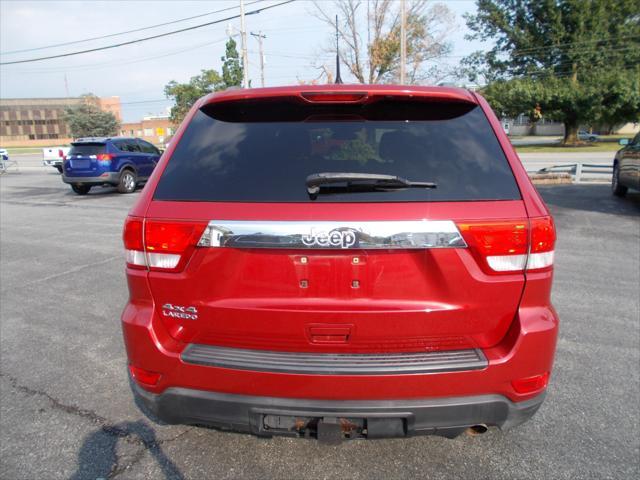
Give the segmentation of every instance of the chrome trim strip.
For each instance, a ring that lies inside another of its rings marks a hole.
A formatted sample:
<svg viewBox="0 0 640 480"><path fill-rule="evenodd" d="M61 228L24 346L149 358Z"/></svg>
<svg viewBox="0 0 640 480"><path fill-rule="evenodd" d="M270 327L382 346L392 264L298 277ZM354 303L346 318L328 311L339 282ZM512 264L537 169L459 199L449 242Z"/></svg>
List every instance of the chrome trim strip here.
<svg viewBox="0 0 640 480"><path fill-rule="evenodd" d="M262 248L307 249L415 249L438 248L465 248L466 244L455 223L450 220L386 221L354 222L324 221L218 221L212 220L201 237L198 246L203 247Z"/></svg>
<svg viewBox="0 0 640 480"><path fill-rule="evenodd" d="M267 372L333 375L371 375L427 373L483 369L487 367L488 362L482 351L477 349L407 353L373 354L302 353L252 350L197 344L189 344L181 355L182 361L193 364L224 368Z"/></svg>

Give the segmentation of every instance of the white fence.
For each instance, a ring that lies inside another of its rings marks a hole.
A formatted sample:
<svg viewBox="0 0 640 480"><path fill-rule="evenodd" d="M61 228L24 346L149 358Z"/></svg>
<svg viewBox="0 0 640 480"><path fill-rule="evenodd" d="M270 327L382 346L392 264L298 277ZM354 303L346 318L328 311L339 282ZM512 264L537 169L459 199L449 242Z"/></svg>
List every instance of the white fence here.
<svg viewBox="0 0 640 480"><path fill-rule="evenodd" d="M531 171L528 173L537 173L541 174L546 173L568 173L572 176L574 181L577 182L588 180L595 181L593 180L610 181L613 173L613 166L604 164L592 164L578 162L580 163L558 165L547 167L535 171Z"/></svg>

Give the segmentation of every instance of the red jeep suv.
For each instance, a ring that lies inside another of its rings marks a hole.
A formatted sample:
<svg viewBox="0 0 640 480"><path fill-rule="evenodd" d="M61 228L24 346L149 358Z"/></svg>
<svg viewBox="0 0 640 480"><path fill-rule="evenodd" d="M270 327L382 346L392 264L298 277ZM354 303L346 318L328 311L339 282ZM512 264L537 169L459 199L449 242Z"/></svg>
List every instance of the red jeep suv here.
<svg viewBox="0 0 640 480"><path fill-rule="evenodd" d="M129 298L121 318L134 394L146 409L165 422L197 424L267 436L279 434L339 442L343 438L373 438L436 434L452 438L468 428L483 432L488 426L513 427L530 418L542 403L552 367L559 321L550 300L555 240L554 222L486 101L476 93L456 88L344 85L236 90L208 95L193 106L130 213L123 228Z"/></svg>

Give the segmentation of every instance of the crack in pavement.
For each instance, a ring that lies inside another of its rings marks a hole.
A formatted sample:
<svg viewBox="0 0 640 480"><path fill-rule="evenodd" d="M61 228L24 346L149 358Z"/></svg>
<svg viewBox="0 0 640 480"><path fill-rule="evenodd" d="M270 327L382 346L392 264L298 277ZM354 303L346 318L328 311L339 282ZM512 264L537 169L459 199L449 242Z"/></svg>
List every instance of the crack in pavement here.
<svg viewBox="0 0 640 480"><path fill-rule="evenodd" d="M119 465L120 461L120 458L114 450L114 456L116 460L107 478L112 479L125 472L140 462L144 457L145 453L149 452L153 454L157 454L157 450L159 450L160 445L165 445L178 439L191 431L191 428L189 428L171 438L152 442L154 445L147 447L138 449L131 460L122 466ZM183 478L181 474L176 470L173 474L178 478Z"/></svg>
<svg viewBox="0 0 640 480"><path fill-rule="evenodd" d="M83 209L88 210L92 207L95 207L95 204L83 205L71 203L63 203L58 201L44 202L23 201L17 200L8 200L2 199L2 204L13 205L25 206L48 207L65 207ZM101 210L108 209L106 210L122 211L122 207L115 205L100 205ZM92 199L88 201L94 201Z"/></svg>
<svg viewBox="0 0 640 480"><path fill-rule="evenodd" d="M78 407L74 405L65 404L45 391L32 388L21 384L17 378L0 371L0 377L7 379L14 390L33 397L42 397L47 400L54 409L87 420L100 427L100 431L115 439L122 439L129 444L140 447L133 455L131 460L120 466L121 456L116 452L117 442L113 443L112 455L115 460L107 476L109 479L114 478L139 463L144 457L145 452L149 452L157 457L161 446L174 441L191 431L193 428L188 428L173 437L161 440L145 438L143 434L128 428L124 428L91 410ZM154 438L154 431L142 423L143 430L148 430ZM173 473L179 478L183 478L175 466Z"/></svg>
<svg viewBox="0 0 640 480"><path fill-rule="evenodd" d="M21 285L15 285L3 291L20 289L37 284L61 277L69 274L76 273L83 270L87 268L105 264L113 261L119 259L124 258L120 255L112 256L102 260L81 265L72 268L65 271L44 277L25 283Z"/></svg>
<svg viewBox="0 0 640 480"><path fill-rule="evenodd" d="M5 373L0 372L0 377L6 378L14 389L30 396L40 396L45 397L54 408L82 418L88 419L94 423L101 425L110 423L107 419L97 414L91 410L81 408L71 405L64 404L46 392L26 386L20 384L17 378Z"/></svg>

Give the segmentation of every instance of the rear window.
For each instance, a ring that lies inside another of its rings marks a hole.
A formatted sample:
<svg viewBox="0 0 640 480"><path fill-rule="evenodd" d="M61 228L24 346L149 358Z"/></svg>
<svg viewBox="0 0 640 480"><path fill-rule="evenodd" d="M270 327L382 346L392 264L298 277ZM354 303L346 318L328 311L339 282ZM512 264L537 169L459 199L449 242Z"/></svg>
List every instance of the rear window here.
<svg viewBox="0 0 640 480"><path fill-rule="evenodd" d="M128 139L126 140L118 140L113 142L118 149L123 152L141 152L140 146L138 144L135 139Z"/></svg>
<svg viewBox="0 0 640 480"><path fill-rule="evenodd" d="M83 143L81 144L73 144L69 152L68 156L74 155L78 155L87 156L100 154L105 152L106 146L104 143Z"/></svg>
<svg viewBox="0 0 640 480"><path fill-rule="evenodd" d="M145 141L141 140L137 140L137 144L138 143L140 148L143 153L153 154L157 154L156 155L160 153L158 149L153 145Z"/></svg>
<svg viewBox="0 0 640 480"><path fill-rule="evenodd" d="M198 111L184 132L156 188L154 198L160 200L229 202L381 202L501 200L519 199L520 195L512 171L484 114L478 106L467 103L381 101L366 105L301 105L295 101L213 103ZM312 198L307 192L305 181L308 175L324 172L345 172L396 175L415 182L436 182L436 189L397 189L386 191L333 192Z"/></svg>

